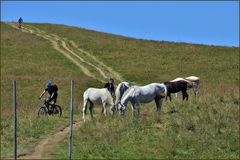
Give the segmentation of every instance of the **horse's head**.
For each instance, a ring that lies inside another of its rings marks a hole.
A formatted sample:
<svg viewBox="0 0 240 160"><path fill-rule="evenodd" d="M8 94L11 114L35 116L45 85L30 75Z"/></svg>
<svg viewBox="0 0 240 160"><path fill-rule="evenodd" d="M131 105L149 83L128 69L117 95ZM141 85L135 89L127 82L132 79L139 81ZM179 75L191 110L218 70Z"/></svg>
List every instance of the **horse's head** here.
<svg viewBox="0 0 240 160"><path fill-rule="evenodd" d="M195 96L197 96L199 94L198 89L198 83L194 82L193 81L193 86L192 86Z"/></svg>
<svg viewBox="0 0 240 160"><path fill-rule="evenodd" d="M125 115L124 114L126 107L120 102L119 101L118 106L119 114L121 115Z"/></svg>
<svg viewBox="0 0 240 160"><path fill-rule="evenodd" d="M191 88L195 85L193 84L195 83L187 81L187 88Z"/></svg>

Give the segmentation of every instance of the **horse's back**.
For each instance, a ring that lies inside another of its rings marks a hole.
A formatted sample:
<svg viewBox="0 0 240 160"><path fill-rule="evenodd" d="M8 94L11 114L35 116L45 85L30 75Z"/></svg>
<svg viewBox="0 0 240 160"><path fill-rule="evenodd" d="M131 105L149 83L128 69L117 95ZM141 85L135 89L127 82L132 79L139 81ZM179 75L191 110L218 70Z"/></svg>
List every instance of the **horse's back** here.
<svg viewBox="0 0 240 160"><path fill-rule="evenodd" d="M93 102L101 103L103 100L107 100L109 96L111 96L109 92L106 88L88 88L84 93L84 99L88 99L92 101Z"/></svg>
<svg viewBox="0 0 240 160"><path fill-rule="evenodd" d="M179 78L181 77L174 79L175 80L167 81L168 82L175 82L184 81L188 83L191 83L190 80L189 80L185 78Z"/></svg>
<svg viewBox="0 0 240 160"><path fill-rule="evenodd" d="M103 93L107 92L107 88L89 88L84 92L93 93Z"/></svg>
<svg viewBox="0 0 240 160"><path fill-rule="evenodd" d="M175 79L170 81L170 82L174 82L182 80L186 80L184 78L178 77L179 78L175 78Z"/></svg>
<svg viewBox="0 0 240 160"><path fill-rule="evenodd" d="M140 99L142 99L141 102L148 102L155 98L157 96L162 97L166 96L166 86L164 84L156 83L150 83L152 84L148 84L148 85L135 88L135 93L136 91L135 95L139 95Z"/></svg>
<svg viewBox="0 0 240 160"><path fill-rule="evenodd" d="M188 89L187 88L187 86L191 83L188 81L184 80L181 80L177 81L173 81L175 82L169 81L164 82L165 86L166 85L168 92L172 93L176 93L182 90Z"/></svg>

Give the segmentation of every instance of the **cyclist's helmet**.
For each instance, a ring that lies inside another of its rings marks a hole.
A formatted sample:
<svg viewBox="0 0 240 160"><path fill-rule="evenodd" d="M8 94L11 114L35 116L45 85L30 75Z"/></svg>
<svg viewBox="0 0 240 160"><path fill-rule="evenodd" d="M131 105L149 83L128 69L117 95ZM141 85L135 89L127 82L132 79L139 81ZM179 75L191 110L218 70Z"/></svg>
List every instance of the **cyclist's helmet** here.
<svg viewBox="0 0 240 160"><path fill-rule="evenodd" d="M45 86L47 88L49 88L51 85L52 87L52 85L51 81L48 81Z"/></svg>

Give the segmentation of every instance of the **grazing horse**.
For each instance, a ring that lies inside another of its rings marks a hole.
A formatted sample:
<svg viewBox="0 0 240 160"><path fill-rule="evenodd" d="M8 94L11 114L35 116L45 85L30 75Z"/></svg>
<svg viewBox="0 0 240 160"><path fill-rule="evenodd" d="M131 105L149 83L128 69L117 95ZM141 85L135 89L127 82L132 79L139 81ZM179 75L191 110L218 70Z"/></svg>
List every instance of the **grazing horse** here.
<svg viewBox="0 0 240 160"><path fill-rule="evenodd" d="M115 106L117 106L121 99L125 91L132 86L134 85L128 82L122 82L120 83L119 83L115 91L116 100L115 101Z"/></svg>
<svg viewBox="0 0 240 160"><path fill-rule="evenodd" d="M185 97L187 101L188 99L187 88L191 88L192 87L191 83L185 80L181 80L177 81L168 81L163 83L165 84L167 88L167 92L166 101L168 96L171 102L171 93L176 93L180 91L182 91L183 99L184 101Z"/></svg>
<svg viewBox="0 0 240 160"><path fill-rule="evenodd" d="M88 101L90 104L89 108L91 116L93 119L93 114L92 112L94 104L102 104L102 111L106 116L106 105L110 105L110 113L113 110L114 106L113 98L112 97L110 93L107 89L107 88L100 89L96 88L89 88L84 92L83 97L84 102L83 109L83 119L85 122L85 116L87 108Z"/></svg>
<svg viewBox="0 0 240 160"><path fill-rule="evenodd" d="M140 103L148 103L154 100L155 100L158 114L159 113L161 108L163 99L167 94L167 89L165 85L164 84L156 83L152 83L145 86L133 86L128 89L123 95L119 103L118 104L119 109L119 113L123 115L127 106L127 103L130 101L133 107L132 109L133 113L137 110L137 114L139 115L139 111Z"/></svg>
<svg viewBox="0 0 240 160"><path fill-rule="evenodd" d="M195 76L189 76L191 77L186 77L185 79L193 83L193 88L192 86L194 93L195 94L193 95L198 96L199 93L198 88L200 80L200 78Z"/></svg>
<svg viewBox="0 0 240 160"><path fill-rule="evenodd" d="M192 83L192 85L193 91L195 96L198 96L199 92L198 89L200 78L195 76L189 76L191 77L182 78L180 77L173 80L170 82L173 82L181 80L186 80ZM177 94L176 92L176 96L177 98Z"/></svg>

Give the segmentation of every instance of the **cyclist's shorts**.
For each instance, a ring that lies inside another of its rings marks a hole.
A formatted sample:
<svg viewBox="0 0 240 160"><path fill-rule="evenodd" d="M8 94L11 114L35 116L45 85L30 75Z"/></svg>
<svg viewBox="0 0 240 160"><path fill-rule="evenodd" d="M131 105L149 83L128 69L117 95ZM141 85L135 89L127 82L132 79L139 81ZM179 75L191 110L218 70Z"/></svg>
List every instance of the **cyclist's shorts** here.
<svg viewBox="0 0 240 160"><path fill-rule="evenodd" d="M51 103L52 100L55 104L57 101L57 99L58 95L56 91L51 99L50 97L52 96L49 97Z"/></svg>

